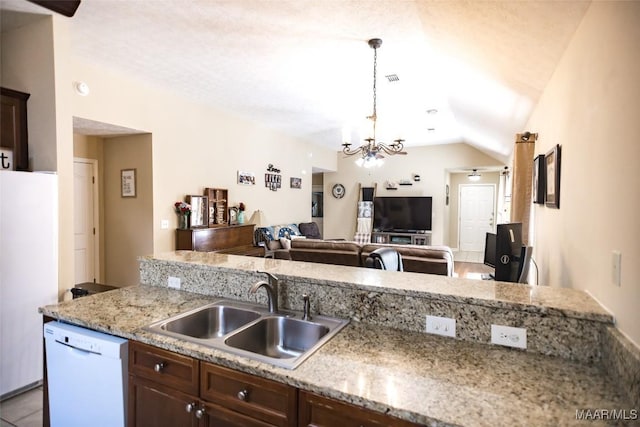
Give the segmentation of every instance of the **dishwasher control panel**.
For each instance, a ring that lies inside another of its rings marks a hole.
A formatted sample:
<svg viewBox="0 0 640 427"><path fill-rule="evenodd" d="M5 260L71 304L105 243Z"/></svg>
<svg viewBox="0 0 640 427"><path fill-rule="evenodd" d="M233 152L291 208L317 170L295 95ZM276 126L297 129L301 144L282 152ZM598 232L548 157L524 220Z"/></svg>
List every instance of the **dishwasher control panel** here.
<svg viewBox="0 0 640 427"><path fill-rule="evenodd" d="M122 344L125 340L121 338L99 332L60 322L49 322L44 325L44 337L52 339L60 343L79 350L93 353L108 357L118 358L122 357Z"/></svg>

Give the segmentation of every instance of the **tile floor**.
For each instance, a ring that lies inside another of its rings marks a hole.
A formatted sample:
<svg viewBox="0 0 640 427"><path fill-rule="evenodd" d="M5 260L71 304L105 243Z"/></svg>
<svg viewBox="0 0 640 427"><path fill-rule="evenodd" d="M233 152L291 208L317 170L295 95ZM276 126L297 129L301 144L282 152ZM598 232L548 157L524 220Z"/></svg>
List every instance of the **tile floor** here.
<svg viewBox="0 0 640 427"><path fill-rule="evenodd" d="M483 263L484 259L484 251L454 251L453 253L454 257L454 261L463 262L479 263Z"/></svg>
<svg viewBox="0 0 640 427"><path fill-rule="evenodd" d="M0 403L0 427L41 427L43 415L42 407L43 395L42 386L13 397Z"/></svg>

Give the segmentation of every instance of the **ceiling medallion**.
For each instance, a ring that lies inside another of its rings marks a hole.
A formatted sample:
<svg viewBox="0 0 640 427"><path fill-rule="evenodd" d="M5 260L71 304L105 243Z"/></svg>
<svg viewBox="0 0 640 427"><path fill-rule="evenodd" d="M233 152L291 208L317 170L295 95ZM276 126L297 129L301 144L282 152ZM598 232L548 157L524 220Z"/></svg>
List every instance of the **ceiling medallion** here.
<svg viewBox="0 0 640 427"><path fill-rule="evenodd" d="M351 149L351 143L347 141L343 142L343 153L349 156L359 154L362 156L355 162L360 166L368 167L377 166L381 166L383 162L384 154L391 155L399 154L406 155L403 144L404 139L396 139L390 144L386 144L376 141L376 132L377 110L376 105L377 99L376 95L377 65L377 49L383 44L381 39L376 38L368 41L369 46L374 50L373 77L373 110L372 114L366 118L371 120L373 125L373 132L372 137L365 139L366 144L355 149Z"/></svg>

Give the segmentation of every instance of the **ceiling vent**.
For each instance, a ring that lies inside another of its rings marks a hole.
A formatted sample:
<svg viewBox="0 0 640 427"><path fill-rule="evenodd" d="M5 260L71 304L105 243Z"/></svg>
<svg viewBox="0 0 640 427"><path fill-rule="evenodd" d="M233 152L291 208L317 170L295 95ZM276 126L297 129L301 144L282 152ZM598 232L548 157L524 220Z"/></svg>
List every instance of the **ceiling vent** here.
<svg viewBox="0 0 640 427"><path fill-rule="evenodd" d="M395 74L390 74L385 76L388 80L390 82L395 82L399 81L399 77Z"/></svg>

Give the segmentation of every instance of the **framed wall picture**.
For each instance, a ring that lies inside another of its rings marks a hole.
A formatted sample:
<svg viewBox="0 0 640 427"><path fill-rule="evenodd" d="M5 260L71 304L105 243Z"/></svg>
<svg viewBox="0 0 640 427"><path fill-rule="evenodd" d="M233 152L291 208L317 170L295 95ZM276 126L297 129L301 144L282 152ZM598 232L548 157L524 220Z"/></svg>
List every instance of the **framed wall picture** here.
<svg viewBox="0 0 640 427"><path fill-rule="evenodd" d="M245 185L255 185L255 177L254 173L250 172L238 171L237 174L237 180L238 184Z"/></svg>
<svg viewBox="0 0 640 427"><path fill-rule="evenodd" d="M290 180L290 187L293 188L297 189L301 189L302 185L302 181L301 178L291 177Z"/></svg>
<svg viewBox="0 0 640 427"><path fill-rule="evenodd" d="M137 193L136 182L136 169L122 169L121 172L121 197L136 197Z"/></svg>
<svg viewBox="0 0 640 427"><path fill-rule="evenodd" d="M191 204L190 226L193 228L197 228L208 227L208 222L209 218L208 213L208 197L204 196L194 195L187 195L187 203Z"/></svg>
<svg viewBox="0 0 640 427"><path fill-rule="evenodd" d="M533 187L532 192L533 203L538 204L545 204L545 193L546 187L545 183L546 171L545 156L546 155L542 154L537 156L534 160L532 183Z"/></svg>
<svg viewBox="0 0 640 427"><path fill-rule="evenodd" d="M546 183L545 188L546 188L545 197L546 206L554 208L559 208L560 194L561 159L561 149L560 145L556 145L553 149L546 153L545 160L545 171L546 175L545 180Z"/></svg>

